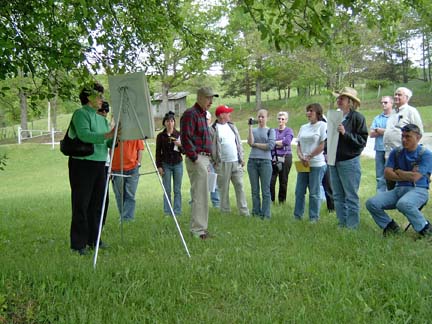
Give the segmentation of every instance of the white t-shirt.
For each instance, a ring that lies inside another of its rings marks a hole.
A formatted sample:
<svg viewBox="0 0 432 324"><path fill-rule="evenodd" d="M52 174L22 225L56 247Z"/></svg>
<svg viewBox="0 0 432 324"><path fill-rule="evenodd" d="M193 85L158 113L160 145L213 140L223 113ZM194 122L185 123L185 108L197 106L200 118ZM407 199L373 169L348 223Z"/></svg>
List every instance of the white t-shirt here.
<svg viewBox="0 0 432 324"><path fill-rule="evenodd" d="M216 124L218 135L218 139L220 144L221 150L221 162L233 162L238 161L238 155L237 148L235 140L235 135L228 123L222 124L218 123Z"/></svg>
<svg viewBox="0 0 432 324"><path fill-rule="evenodd" d="M298 142L300 143L302 155L310 155L316 148L322 142L328 137L326 133L327 129L327 125L324 121L319 121L314 124L309 123L301 126L298 136ZM320 167L326 164L324 156L322 152L314 157L309 161L310 167Z"/></svg>

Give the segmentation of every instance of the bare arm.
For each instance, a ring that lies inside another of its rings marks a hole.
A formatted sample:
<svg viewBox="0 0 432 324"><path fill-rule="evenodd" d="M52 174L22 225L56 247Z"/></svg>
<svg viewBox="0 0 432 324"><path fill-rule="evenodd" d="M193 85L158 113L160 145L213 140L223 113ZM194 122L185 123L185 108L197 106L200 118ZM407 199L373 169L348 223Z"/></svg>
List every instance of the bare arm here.
<svg viewBox="0 0 432 324"><path fill-rule="evenodd" d="M384 135L385 129L383 128L374 128L376 129L372 129L370 133L370 137L373 138L374 138Z"/></svg>
<svg viewBox="0 0 432 324"><path fill-rule="evenodd" d="M254 143L254 138L252 129L252 125L249 125L248 133L248 137L247 142L252 148Z"/></svg>
<svg viewBox="0 0 432 324"><path fill-rule="evenodd" d="M303 155L303 153L301 147L300 142L298 142L297 147L297 154L299 158L303 165L307 167L309 164L309 157L307 155Z"/></svg>
<svg viewBox="0 0 432 324"><path fill-rule="evenodd" d="M141 164L142 156L142 150L138 150L137 155L137 160L139 164Z"/></svg>
<svg viewBox="0 0 432 324"><path fill-rule="evenodd" d="M386 167L384 171L385 178L388 180L395 181L403 181L416 182L420 179L421 179L423 175L417 171L405 171L400 169L394 170L394 169L390 167Z"/></svg>

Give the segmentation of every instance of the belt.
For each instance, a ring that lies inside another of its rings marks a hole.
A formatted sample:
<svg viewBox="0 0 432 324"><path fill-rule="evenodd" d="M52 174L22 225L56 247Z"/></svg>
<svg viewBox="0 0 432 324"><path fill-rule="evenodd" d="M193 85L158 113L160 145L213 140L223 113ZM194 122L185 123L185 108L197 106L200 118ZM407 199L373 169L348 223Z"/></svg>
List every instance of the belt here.
<svg viewBox="0 0 432 324"><path fill-rule="evenodd" d="M203 152L199 152L198 154L200 155L207 156L211 156L211 153Z"/></svg>

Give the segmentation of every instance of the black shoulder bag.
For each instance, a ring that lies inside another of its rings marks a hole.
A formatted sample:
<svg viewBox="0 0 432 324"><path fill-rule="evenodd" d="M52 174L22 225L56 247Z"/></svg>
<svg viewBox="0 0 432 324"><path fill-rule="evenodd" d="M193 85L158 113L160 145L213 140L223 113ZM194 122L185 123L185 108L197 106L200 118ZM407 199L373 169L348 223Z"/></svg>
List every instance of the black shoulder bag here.
<svg viewBox="0 0 432 324"><path fill-rule="evenodd" d="M64 155L69 156L82 157L92 155L94 152L94 144L90 143L86 143L80 140L77 135L74 139L70 138L68 134L71 126L73 126L72 119L71 120L69 126L63 140L60 141L60 150Z"/></svg>
<svg viewBox="0 0 432 324"><path fill-rule="evenodd" d="M274 156L272 153L272 164L273 172L278 173L282 171L283 167L283 162L281 161L280 160L277 153L277 149L275 145L273 152L274 152ZM268 138L270 134L270 128L268 132Z"/></svg>

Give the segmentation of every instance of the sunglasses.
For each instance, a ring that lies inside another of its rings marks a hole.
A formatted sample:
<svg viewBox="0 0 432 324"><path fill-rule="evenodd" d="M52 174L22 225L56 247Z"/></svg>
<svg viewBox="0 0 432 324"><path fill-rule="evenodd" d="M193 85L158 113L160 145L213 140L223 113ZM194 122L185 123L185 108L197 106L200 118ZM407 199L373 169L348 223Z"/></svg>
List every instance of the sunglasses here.
<svg viewBox="0 0 432 324"><path fill-rule="evenodd" d="M402 127L401 131L404 132L413 132L419 134L421 134L421 132L418 126L417 126L413 124L409 124Z"/></svg>
<svg viewBox="0 0 432 324"><path fill-rule="evenodd" d="M383 102L380 103L382 104L388 104L388 102L387 101L383 101Z"/></svg>
<svg viewBox="0 0 432 324"><path fill-rule="evenodd" d="M285 118L281 118L279 117L276 119L281 120L285 120Z"/></svg>

